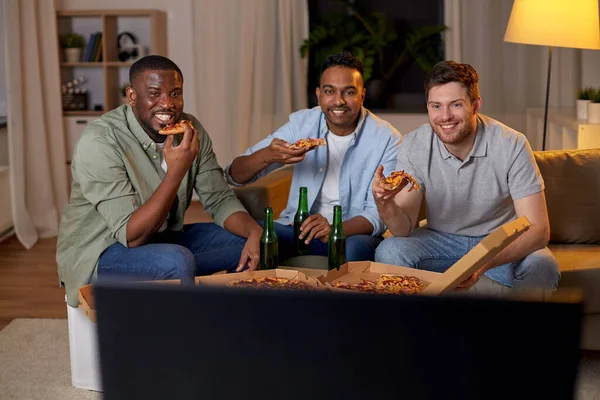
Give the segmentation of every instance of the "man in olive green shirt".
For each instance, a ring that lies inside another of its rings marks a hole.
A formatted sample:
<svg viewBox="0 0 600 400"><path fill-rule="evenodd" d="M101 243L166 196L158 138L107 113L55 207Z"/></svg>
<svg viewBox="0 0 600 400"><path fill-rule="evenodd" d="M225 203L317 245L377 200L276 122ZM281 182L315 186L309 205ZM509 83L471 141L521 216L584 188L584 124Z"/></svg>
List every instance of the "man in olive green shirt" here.
<svg viewBox="0 0 600 400"><path fill-rule="evenodd" d="M133 64L129 73L131 87L126 88L129 104L114 109L93 122L83 131L74 151L71 168L73 179L69 203L64 210L60 226L57 247L57 259L60 280L65 284L69 306L77 306L77 289L96 278L117 277L132 279L179 279L191 281L194 276L224 270L257 269L259 257L259 240L262 229L243 207L225 181L223 172L217 162L209 136L196 118L183 112L183 77L177 65L165 57L148 55ZM216 223L183 224L184 215L192 197L193 188ZM181 120L191 120L193 128L186 126L184 134L164 136L157 132L163 127Z"/></svg>

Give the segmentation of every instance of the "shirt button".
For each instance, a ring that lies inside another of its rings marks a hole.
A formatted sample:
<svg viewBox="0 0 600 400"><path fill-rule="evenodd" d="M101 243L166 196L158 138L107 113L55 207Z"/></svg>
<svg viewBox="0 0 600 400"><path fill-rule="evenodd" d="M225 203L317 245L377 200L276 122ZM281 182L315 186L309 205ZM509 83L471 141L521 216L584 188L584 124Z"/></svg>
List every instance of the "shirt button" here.
<svg viewBox="0 0 600 400"><path fill-rule="evenodd" d="M158 157L155 155L152 157L155 159Z"/></svg>
<svg viewBox="0 0 600 400"><path fill-rule="evenodd" d="M320 172L324 172L322 171L325 169L321 168L319 170Z"/></svg>

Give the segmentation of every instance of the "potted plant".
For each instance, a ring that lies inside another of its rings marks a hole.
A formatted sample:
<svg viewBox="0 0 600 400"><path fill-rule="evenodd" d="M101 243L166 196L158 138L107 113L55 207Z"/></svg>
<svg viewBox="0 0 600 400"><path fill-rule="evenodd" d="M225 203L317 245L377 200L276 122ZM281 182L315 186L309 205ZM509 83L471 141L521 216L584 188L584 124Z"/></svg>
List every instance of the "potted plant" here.
<svg viewBox="0 0 600 400"><path fill-rule="evenodd" d="M61 45L65 50L65 60L68 62L79 62L81 59L81 55L82 49L85 45L85 39L81 35L74 33L70 33L62 37Z"/></svg>
<svg viewBox="0 0 600 400"><path fill-rule="evenodd" d="M373 100L378 94L384 96L391 78L400 78L414 62L427 72L441 59L436 49L441 40L441 33L447 28L443 25L429 25L399 32L386 14L367 10L365 0L335 0L346 7L347 13L326 15L321 24L313 27L300 49L303 58L310 54L317 72L328 55L348 50L363 63L365 82L368 94L367 98ZM388 102L384 97L383 102Z"/></svg>
<svg viewBox="0 0 600 400"><path fill-rule="evenodd" d="M588 122L596 124L600 122L600 89L592 89L591 101L588 105Z"/></svg>
<svg viewBox="0 0 600 400"><path fill-rule="evenodd" d="M578 90L576 103L577 117L578 120L588 120L588 104L591 103L595 90L591 87L586 87Z"/></svg>

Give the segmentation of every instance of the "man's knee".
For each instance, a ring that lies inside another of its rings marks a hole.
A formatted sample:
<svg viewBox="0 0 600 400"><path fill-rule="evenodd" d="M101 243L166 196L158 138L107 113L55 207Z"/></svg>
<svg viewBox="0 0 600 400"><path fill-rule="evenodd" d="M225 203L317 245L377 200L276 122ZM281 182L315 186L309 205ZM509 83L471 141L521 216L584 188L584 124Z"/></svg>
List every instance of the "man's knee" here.
<svg viewBox="0 0 600 400"><path fill-rule="evenodd" d="M159 279L178 279L194 277L196 273L196 263L193 253L185 247L178 245L170 245L165 252L157 256L156 265L162 276L156 278Z"/></svg>
<svg viewBox="0 0 600 400"><path fill-rule="evenodd" d="M412 266L412 260L405 256L409 254L406 238L398 237L389 237L391 238L384 239L378 246L375 252L375 261L378 262L394 265L405 266Z"/></svg>
<svg viewBox="0 0 600 400"><path fill-rule="evenodd" d="M523 259L520 265L515 272L515 286L546 288L551 289L556 288L560 279L560 268L556 259L548 248L544 248L530 254Z"/></svg>
<svg viewBox="0 0 600 400"><path fill-rule="evenodd" d="M347 261L374 261L375 253L377 246L381 243L381 239L379 238L368 235L356 235L347 237L346 250Z"/></svg>

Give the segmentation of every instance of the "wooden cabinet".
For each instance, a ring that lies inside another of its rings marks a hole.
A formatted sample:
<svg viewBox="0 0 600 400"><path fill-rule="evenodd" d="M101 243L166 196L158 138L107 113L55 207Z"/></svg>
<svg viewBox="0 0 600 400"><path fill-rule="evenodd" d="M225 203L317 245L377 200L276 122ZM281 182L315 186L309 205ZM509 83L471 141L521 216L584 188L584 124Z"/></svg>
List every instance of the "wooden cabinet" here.
<svg viewBox="0 0 600 400"><path fill-rule="evenodd" d="M57 40L69 33L76 33L83 36L87 43L94 33L101 32L101 59L97 61L66 62L62 47L60 56L61 84L83 76L85 82L82 86L87 90L87 110L63 111L63 116L98 116L120 105L121 101L121 87L128 83L128 71L134 60L130 59L122 61L119 56L118 38L121 33L126 32L131 33L135 39L140 50L138 57L149 54L166 55L167 42L166 33L166 16L163 11L146 9L134 10L65 10L57 12ZM81 53L86 53L84 48Z"/></svg>

